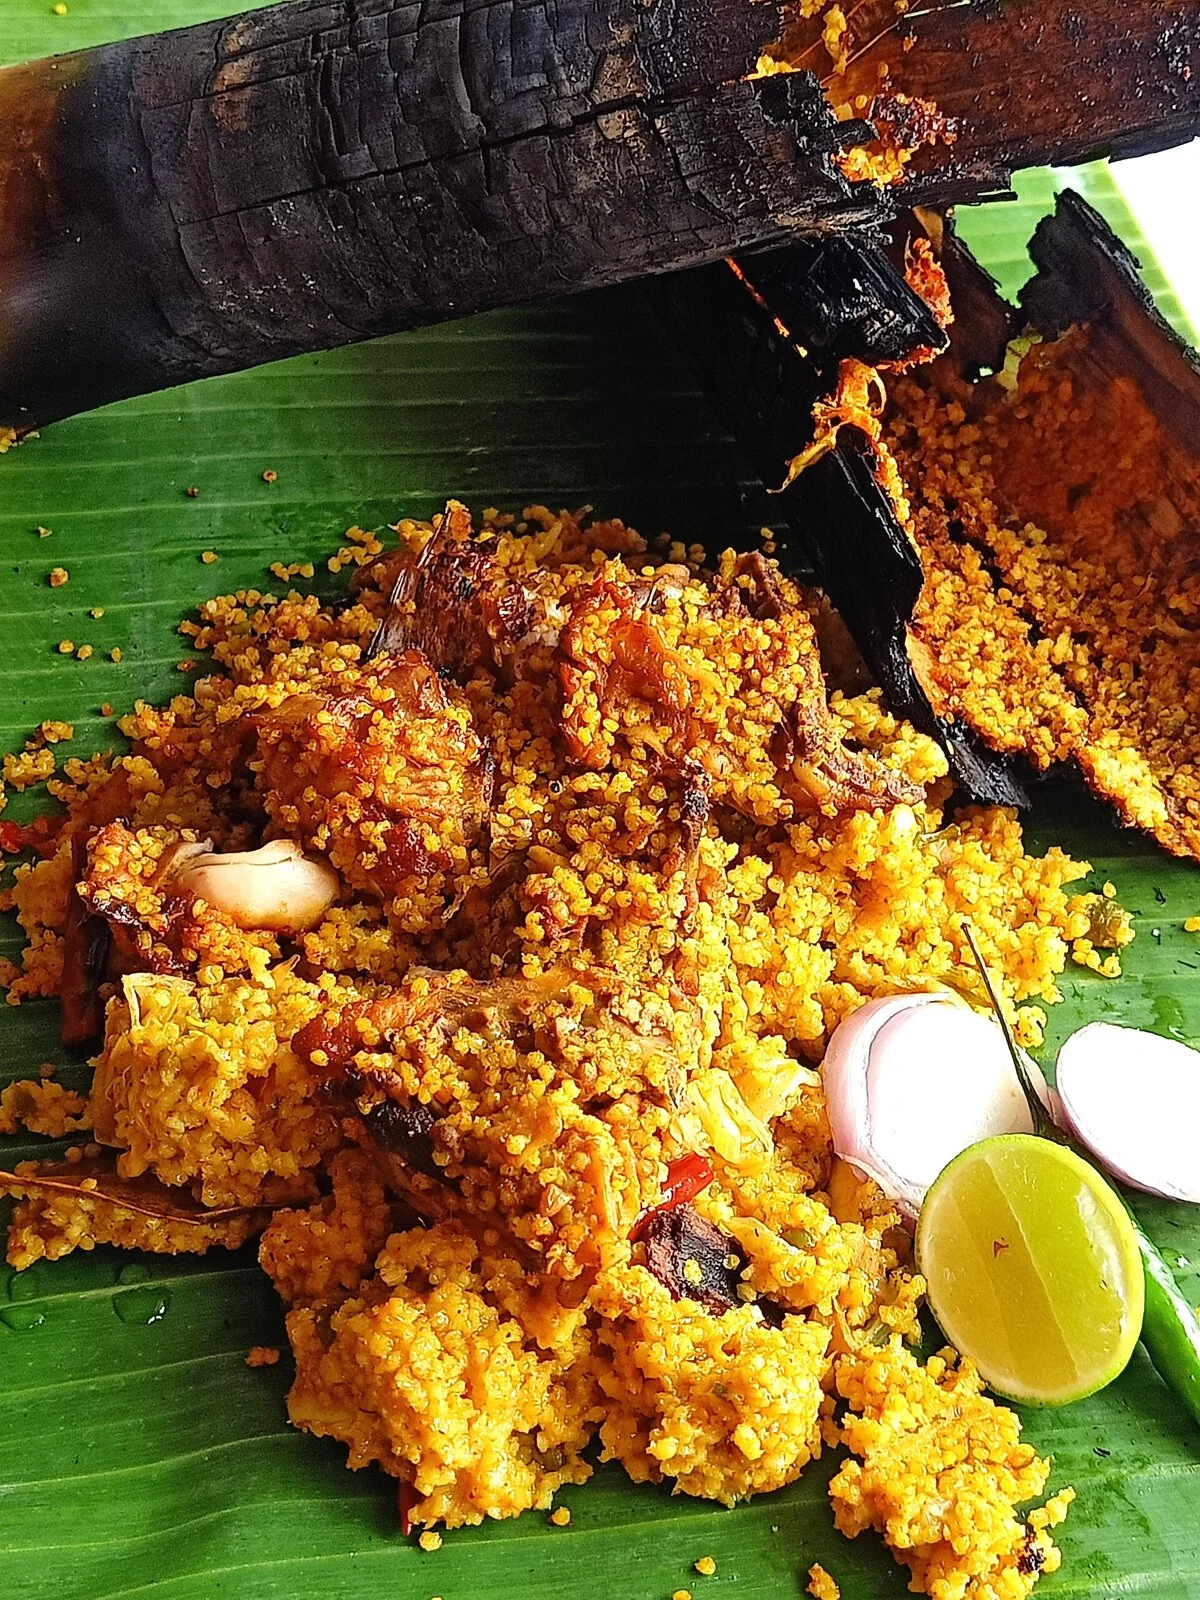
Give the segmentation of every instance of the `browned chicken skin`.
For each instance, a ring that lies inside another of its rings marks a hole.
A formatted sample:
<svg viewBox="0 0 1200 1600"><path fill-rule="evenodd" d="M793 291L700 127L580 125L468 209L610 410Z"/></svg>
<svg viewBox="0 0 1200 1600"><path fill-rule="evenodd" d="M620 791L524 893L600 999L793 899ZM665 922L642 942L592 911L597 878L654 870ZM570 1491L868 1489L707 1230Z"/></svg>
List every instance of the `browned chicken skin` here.
<svg viewBox="0 0 1200 1600"><path fill-rule="evenodd" d="M368 651L368 657L412 648L421 651L436 669L460 680L479 667L500 670L505 655L527 629L533 608L533 594L504 570L496 558L497 540L474 539L470 512L460 502L448 502L431 538L415 558L403 548L384 556L357 575L355 586L378 585L388 594L388 604Z"/></svg>
<svg viewBox="0 0 1200 1600"><path fill-rule="evenodd" d="M685 564L661 563L641 576L579 583L548 605L531 576L510 572L497 561L494 541L475 539L467 509L450 501L420 554L402 552L382 558L360 574L361 588L376 586L389 595L371 650L419 647L439 671L462 682L481 669L508 684L521 674L522 641L557 642L555 669L562 693L561 733L571 760L599 771L629 744L657 754L665 769L759 822L774 822L801 810L835 812L917 799L916 789L871 756L848 750L829 711L815 633L798 589L758 552L744 556L717 582L699 583Z"/></svg>
<svg viewBox="0 0 1200 1600"><path fill-rule="evenodd" d="M640 601L629 585L600 582L574 606L560 639L564 737L574 758L600 768L612 761L618 738L656 752L671 769L704 775L713 797L757 821L777 821L799 811L818 809L833 813L917 798L914 787L873 757L848 750L828 710L815 635L800 607L773 573L771 591L744 590L735 582L715 597L721 627L707 640L713 615L685 615L676 645L668 641L669 627L655 615L655 587Z"/></svg>

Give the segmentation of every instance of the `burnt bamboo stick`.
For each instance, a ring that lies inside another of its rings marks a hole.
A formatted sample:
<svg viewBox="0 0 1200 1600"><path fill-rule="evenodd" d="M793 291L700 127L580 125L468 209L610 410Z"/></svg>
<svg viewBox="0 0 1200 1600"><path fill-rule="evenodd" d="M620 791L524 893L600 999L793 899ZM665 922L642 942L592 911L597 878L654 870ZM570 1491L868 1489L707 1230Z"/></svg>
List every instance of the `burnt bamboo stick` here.
<svg viewBox="0 0 1200 1600"><path fill-rule="evenodd" d="M747 83L745 76L782 24L778 4L725 0L298 0L233 19L0 71L0 426L31 427L118 397L464 314L658 272L802 229L840 229L884 214L879 193L845 181L833 156L867 129L837 123L811 74Z"/></svg>
<svg viewBox="0 0 1200 1600"><path fill-rule="evenodd" d="M852 114L861 109L902 140L926 117L901 97L932 100L951 135L917 152L901 192L904 199L965 199L1004 187L1014 165L1139 150L1189 137L1200 125L1200 9L1195 0L974 0L897 20L893 0L846 3L855 45L842 73L821 43L821 18L809 19L800 57L811 72L747 82L760 52L784 31L784 7L770 0L295 0L263 12L0 71L0 427L28 428L119 397L467 313L661 272L792 237L868 229L888 214L892 197L870 184L848 183L836 157L873 133Z"/></svg>
<svg viewBox="0 0 1200 1600"><path fill-rule="evenodd" d="M861 113L888 119L888 97L897 90L932 102L957 133L952 144L926 147L914 157L905 186L906 204L949 204L997 183L1003 188L1014 171L1037 165L1074 165L1102 156L1131 157L1187 141L1200 133L1200 7L1195 0L985 0L981 3L937 8L918 4L867 38L838 81L837 98ZM846 11L853 18L857 6L847 0Z"/></svg>

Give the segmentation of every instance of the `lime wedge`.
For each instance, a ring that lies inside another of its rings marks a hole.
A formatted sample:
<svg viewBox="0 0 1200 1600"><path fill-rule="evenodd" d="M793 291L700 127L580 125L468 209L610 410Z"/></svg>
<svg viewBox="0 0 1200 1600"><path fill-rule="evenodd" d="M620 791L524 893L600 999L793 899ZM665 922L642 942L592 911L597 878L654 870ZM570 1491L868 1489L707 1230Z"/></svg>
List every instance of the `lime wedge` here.
<svg viewBox="0 0 1200 1600"><path fill-rule="evenodd" d="M1091 1394L1113 1380L1126 1366L1141 1331L1144 1301L1143 1271L1133 1225L1120 1200L1097 1172L1075 1153L1045 1138L1016 1134L993 1137L969 1147L947 1165L926 1193L916 1235L917 1264L927 1281L929 1306L948 1341L973 1360L987 1385L1005 1398L1045 1405L1062 1405Z"/></svg>

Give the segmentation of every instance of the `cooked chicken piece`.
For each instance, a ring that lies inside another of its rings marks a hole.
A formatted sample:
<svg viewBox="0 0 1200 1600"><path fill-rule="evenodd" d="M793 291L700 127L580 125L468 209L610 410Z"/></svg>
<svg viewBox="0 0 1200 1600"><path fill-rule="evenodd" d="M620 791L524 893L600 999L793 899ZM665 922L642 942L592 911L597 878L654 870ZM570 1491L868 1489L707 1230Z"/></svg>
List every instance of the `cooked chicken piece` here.
<svg viewBox="0 0 1200 1600"><path fill-rule="evenodd" d="M104 1049L96 1060L89 1107L96 1142L118 1150L118 1172L125 1179L151 1173L165 1185L186 1190L206 1208L307 1203L316 1193L315 1169L345 1141L334 1114L316 1098L317 1077L292 1049L290 1040L322 1009L325 993L282 963L258 980L239 976L201 985L177 976L136 973L122 979L122 993L109 1004Z"/></svg>
<svg viewBox="0 0 1200 1600"><path fill-rule="evenodd" d="M761 1304L707 1305L699 1298L706 1290L697 1283L697 1298L673 1291L653 1275L633 1269L608 1275L593 1298L593 1310L600 1318L595 1339L606 1358L597 1370L604 1397L603 1460L619 1460L635 1481L669 1482L673 1490L732 1504L750 1494L776 1489L798 1477L809 1460L820 1453L821 1365L829 1337L826 1327L800 1316L766 1317ZM698 1274L708 1276L693 1255Z"/></svg>
<svg viewBox="0 0 1200 1600"><path fill-rule="evenodd" d="M479 983L460 973L418 972L399 988L317 1019L296 1037L294 1047L353 1104L395 1187L424 1216L457 1218L478 1229L499 1228L518 1241L523 1255L564 1278L592 1271L625 1252L638 1216L661 1201L666 1162L680 1153L680 1119L686 1108L683 1059L696 1023L687 1001L640 992L609 974L560 968L535 978Z"/></svg>
<svg viewBox="0 0 1200 1600"><path fill-rule="evenodd" d="M269 817L282 832L327 855L343 881L385 900L398 928L418 934L439 927L469 878L472 846L479 837L490 799L491 760L472 728L469 712L450 698L429 661L416 650L396 655L384 655L340 680L338 693L293 695L259 720L257 779Z"/></svg>
<svg viewBox="0 0 1200 1600"><path fill-rule="evenodd" d="M391 1233L400 1225L411 1225L414 1219L386 1193L379 1168L369 1152L350 1146L336 1153L326 1167L331 1188L306 1208L277 1210L260 1242L259 1261L287 1305L333 1307L348 1298L372 1273L376 1258Z"/></svg>
<svg viewBox="0 0 1200 1600"><path fill-rule="evenodd" d="M420 650L436 669L462 681L479 666L495 670L529 625L533 604L532 592L503 569L496 557L498 542L494 537L474 537L470 511L453 500L435 522L433 535L415 557L404 545L360 570L354 588L381 587L389 598L367 656L410 649Z"/></svg>
<svg viewBox="0 0 1200 1600"><path fill-rule="evenodd" d="M375 1461L400 1480L404 1520L454 1527L548 1505L561 1484L585 1482L593 1468L580 1455L596 1425L595 1382L584 1363L573 1367L531 1332L538 1298L513 1260L486 1251L460 1226L444 1223L391 1235L380 1255L377 1275L331 1313L301 1305L289 1313L288 1333L296 1361L296 1379L287 1402L292 1423L313 1433L345 1441L355 1468Z"/></svg>
<svg viewBox="0 0 1200 1600"><path fill-rule="evenodd" d="M918 798L911 785L873 757L846 749L828 711L813 620L796 587L760 554L742 556L719 579L705 583L680 563L662 563L636 576L611 568L590 582L586 567L570 573L514 574L496 559L494 539L474 537L466 509L451 501L419 556L404 548L363 569L361 582L391 591L372 649L419 646L438 669L463 680L480 667L509 682L521 673L523 648L557 645L556 668L563 695L562 730L572 760L598 770L620 763L623 748L655 757L669 769L712 787L712 798L767 824L813 809L835 812Z"/></svg>
<svg viewBox="0 0 1200 1600"><path fill-rule="evenodd" d="M133 830L116 821L96 830L84 846L82 834L74 842L76 859L82 857L85 869L74 885L79 912L69 905L67 935L87 957L87 973L95 983L131 972L181 973L208 966L229 973L249 971L264 955L278 957L280 950L277 934L286 930L261 907L259 916L248 919L204 896L206 880L193 873L199 862L240 859L215 855L210 845L185 830L153 826Z"/></svg>
<svg viewBox="0 0 1200 1600"><path fill-rule="evenodd" d="M918 792L899 774L869 755L847 750L828 711L813 625L793 586L762 562L742 561L727 582L710 589L695 579L683 590L674 582L639 593L634 585L601 578L574 600L559 642L564 734L572 758L594 769L620 763L622 749L657 755L671 770L704 773L715 802L730 805L754 821L768 825L815 808L829 813L915 800Z"/></svg>

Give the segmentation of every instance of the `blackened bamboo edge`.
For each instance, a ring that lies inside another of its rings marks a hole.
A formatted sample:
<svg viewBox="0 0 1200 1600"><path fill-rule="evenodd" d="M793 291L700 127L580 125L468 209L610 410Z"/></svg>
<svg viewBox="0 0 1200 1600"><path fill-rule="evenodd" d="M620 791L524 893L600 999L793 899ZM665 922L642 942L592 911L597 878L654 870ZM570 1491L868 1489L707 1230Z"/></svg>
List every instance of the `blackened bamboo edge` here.
<svg viewBox="0 0 1200 1600"><path fill-rule="evenodd" d="M764 258L740 257L737 273L725 263L661 279L649 291L661 316L688 356L710 401L769 489L783 485L789 463L813 438L813 403L835 387L839 362L850 356L870 362L898 359L920 348L944 349L946 338L883 248L833 240L789 246ZM1026 804L1029 774L994 756L968 727L936 717L908 659L906 626L923 584L920 561L873 474L871 457L851 431L778 496L779 516L847 625L876 680L885 686L892 708L942 743L961 782L977 797L995 803Z"/></svg>

